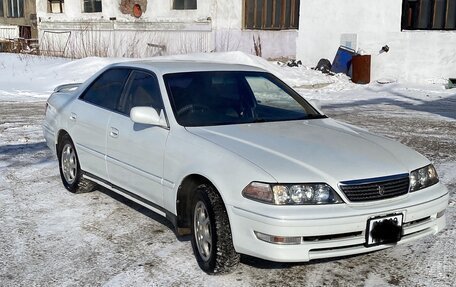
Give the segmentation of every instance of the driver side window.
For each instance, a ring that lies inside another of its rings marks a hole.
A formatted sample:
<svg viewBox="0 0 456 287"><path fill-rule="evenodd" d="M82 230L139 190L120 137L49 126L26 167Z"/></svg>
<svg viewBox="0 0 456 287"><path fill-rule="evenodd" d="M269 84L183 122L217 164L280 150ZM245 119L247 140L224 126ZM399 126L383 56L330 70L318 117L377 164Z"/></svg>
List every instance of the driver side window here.
<svg viewBox="0 0 456 287"><path fill-rule="evenodd" d="M160 91L158 82L155 76L151 75L151 74L139 71L134 71L130 78L127 92L124 101L121 105L121 112L127 115L130 115L130 112L133 107L143 106L152 107L159 113L163 108L163 103Z"/></svg>

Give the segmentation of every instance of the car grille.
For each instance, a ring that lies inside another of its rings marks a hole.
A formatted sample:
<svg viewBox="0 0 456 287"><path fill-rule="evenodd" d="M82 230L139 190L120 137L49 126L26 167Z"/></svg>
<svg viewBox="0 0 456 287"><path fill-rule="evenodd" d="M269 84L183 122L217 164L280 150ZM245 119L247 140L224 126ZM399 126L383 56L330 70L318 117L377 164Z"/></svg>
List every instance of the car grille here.
<svg viewBox="0 0 456 287"><path fill-rule="evenodd" d="M398 175L378 178L340 182L340 187L349 200L353 202L369 201L385 199L407 194L409 189L409 175L407 174Z"/></svg>

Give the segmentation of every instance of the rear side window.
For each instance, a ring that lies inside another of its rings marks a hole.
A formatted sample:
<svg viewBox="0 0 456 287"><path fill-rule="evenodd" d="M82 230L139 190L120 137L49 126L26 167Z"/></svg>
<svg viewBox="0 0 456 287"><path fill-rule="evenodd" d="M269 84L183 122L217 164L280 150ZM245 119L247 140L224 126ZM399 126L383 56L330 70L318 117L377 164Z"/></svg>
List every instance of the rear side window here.
<svg viewBox="0 0 456 287"><path fill-rule="evenodd" d="M110 69L105 72L93 82L80 98L85 101L104 108L111 110L115 110L118 104L122 91L124 85L131 70L125 69Z"/></svg>

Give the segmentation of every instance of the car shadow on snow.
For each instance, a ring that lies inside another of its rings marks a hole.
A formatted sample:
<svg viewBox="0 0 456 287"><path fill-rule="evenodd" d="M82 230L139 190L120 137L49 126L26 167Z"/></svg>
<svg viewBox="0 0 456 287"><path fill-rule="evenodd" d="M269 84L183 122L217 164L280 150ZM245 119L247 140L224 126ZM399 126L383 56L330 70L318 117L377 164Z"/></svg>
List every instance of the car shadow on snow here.
<svg viewBox="0 0 456 287"><path fill-rule="evenodd" d="M33 164L40 164L50 162L56 160L52 153L48 148L45 142L43 140L42 142L14 144L0 145L0 161L7 163L3 165L8 167L23 166Z"/></svg>
<svg viewBox="0 0 456 287"><path fill-rule="evenodd" d="M316 259L306 262L276 262L262 259L246 255L241 255L241 263L254 268L261 269L288 269L294 267L307 266L311 266L320 264L325 263L340 263L340 261L352 258L361 257L369 254L373 254L383 250L375 250L377 251L372 251L360 254L356 254L330 258L320 259Z"/></svg>
<svg viewBox="0 0 456 287"><path fill-rule="evenodd" d="M97 189L97 190L119 202L124 204L134 210L166 227L175 234L176 238L181 242L190 241L191 237L189 236L178 236L174 227L172 223L164 217L137 203L119 194L104 187L100 186Z"/></svg>
<svg viewBox="0 0 456 287"><path fill-rule="evenodd" d="M372 253L375 253L382 250L378 250L362 254L351 255L340 257L313 260L308 262L299 262L291 263L275 262L254 257L242 254L241 257L241 263L250 267L258 269L287 269L299 266L310 266L323 263L334 262L341 260L357 257ZM181 236L177 235L176 231L171 222L162 216L131 200L106 188L100 186L96 189L102 193L127 206L168 228L172 232L173 232L177 240L181 242L189 242L191 239L191 235Z"/></svg>
<svg viewBox="0 0 456 287"><path fill-rule="evenodd" d="M360 256L379 251L372 251L367 253L347 256L324 259L318 259L307 262L286 263L280 262L275 262L254 257L247 255L241 255L241 263L250 267L258 269L287 269L298 266L311 266L317 264L332 262L336 262L342 260ZM131 200L106 188L100 186L96 189L102 193L127 206L168 228L172 232L173 232L177 240L181 242L189 242L191 239L191 235L181 236L177 235L176 231L171 222L162 216Z"/></svg>

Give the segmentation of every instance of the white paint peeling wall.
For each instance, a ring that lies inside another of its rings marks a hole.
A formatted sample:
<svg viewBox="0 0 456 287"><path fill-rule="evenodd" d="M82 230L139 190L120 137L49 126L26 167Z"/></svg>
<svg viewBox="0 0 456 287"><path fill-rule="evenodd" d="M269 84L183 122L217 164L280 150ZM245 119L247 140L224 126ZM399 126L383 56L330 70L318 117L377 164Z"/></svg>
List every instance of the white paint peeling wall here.
<svg viewBox="0 0 456 287"><path fill-rule="evenodd" d="M102 1L102 12L96 13L82 13L82 0L65 0L65 13L60 14L54 13L47 13L47 0L37 0L37 15L39 19L39 30L41 50L53 54L75 57L82 57L90 55L107 56L141 57L165 54L174 54L194 52L207 52L213 50L211 22L207 20L211 7L209 2L201 2L197 10L171 10L172 1L155 0L149 1L146 9L139 20L130 15L124 14L119 10L120 1Z"/></svg>
<svg viewBox="0 0 456 287"><path fill-rule="evenodd" d="M297 42L297 58L302 60L305 65L315 66L320 58L326 58L332 61L340 44L341 34L350 33L357 34L359 48L372 55L371 79L390 78L415 82L441 78L456 77L456 31L401 31L402 0L341 0L337 1L327 0L301 0L299 36ZM379 53L383 45L388 45L391 50L387 53Z"/></svg>
<svg viewBox="0 0 456 287"><path fill-rule="evenodd" d="M194 52L227 51L238 50L250 53L254 53L253 37L260 38L262 49L262 56L267 58L292 57L296 55L297 30L275 31L263 31L243 30L243 0L198 0L197 10L172 10L172 0L148 0L147 8L139 19L121 13L119 9L120 0L110 1L106 0L102 1L102 13L82 13L82 0L65 0L65 13L61 14L47 13L47 0L37 0L37 15L39 19L39 31L42 50L49 50L58 43L58 49L65 50L67 56L79 57L84 55L79 47L81 39L87 41L95 39L103 53L98 55L123 56L149 56L159 54L174 54ZM71 31L71 35L54 33L54 32ZM165 50L157 48L157 46L166 46ZM109 20L114 16L116 20Z"/></svg>
<svg viewBox="0 0 456 287"><path fill-rule="evenodd" d="M37 0L37 16L51 21L66 20L86 20L90 19L95 20L109 20L110 17L115 17L119 20L140 21L176 21L176 19L183 21L194 21L207 19L211 14L212 0L198 0L198 9L194 10L172 10L172 0L148 0L147 11L143 11L143 16L139 19L129 15L123 14L119 11L120 0L102 0L102 12L96 13L82 13L83 1L81 0L65 0L65 13L60 14L54 13L47 13L47 0Z"/></svg>

